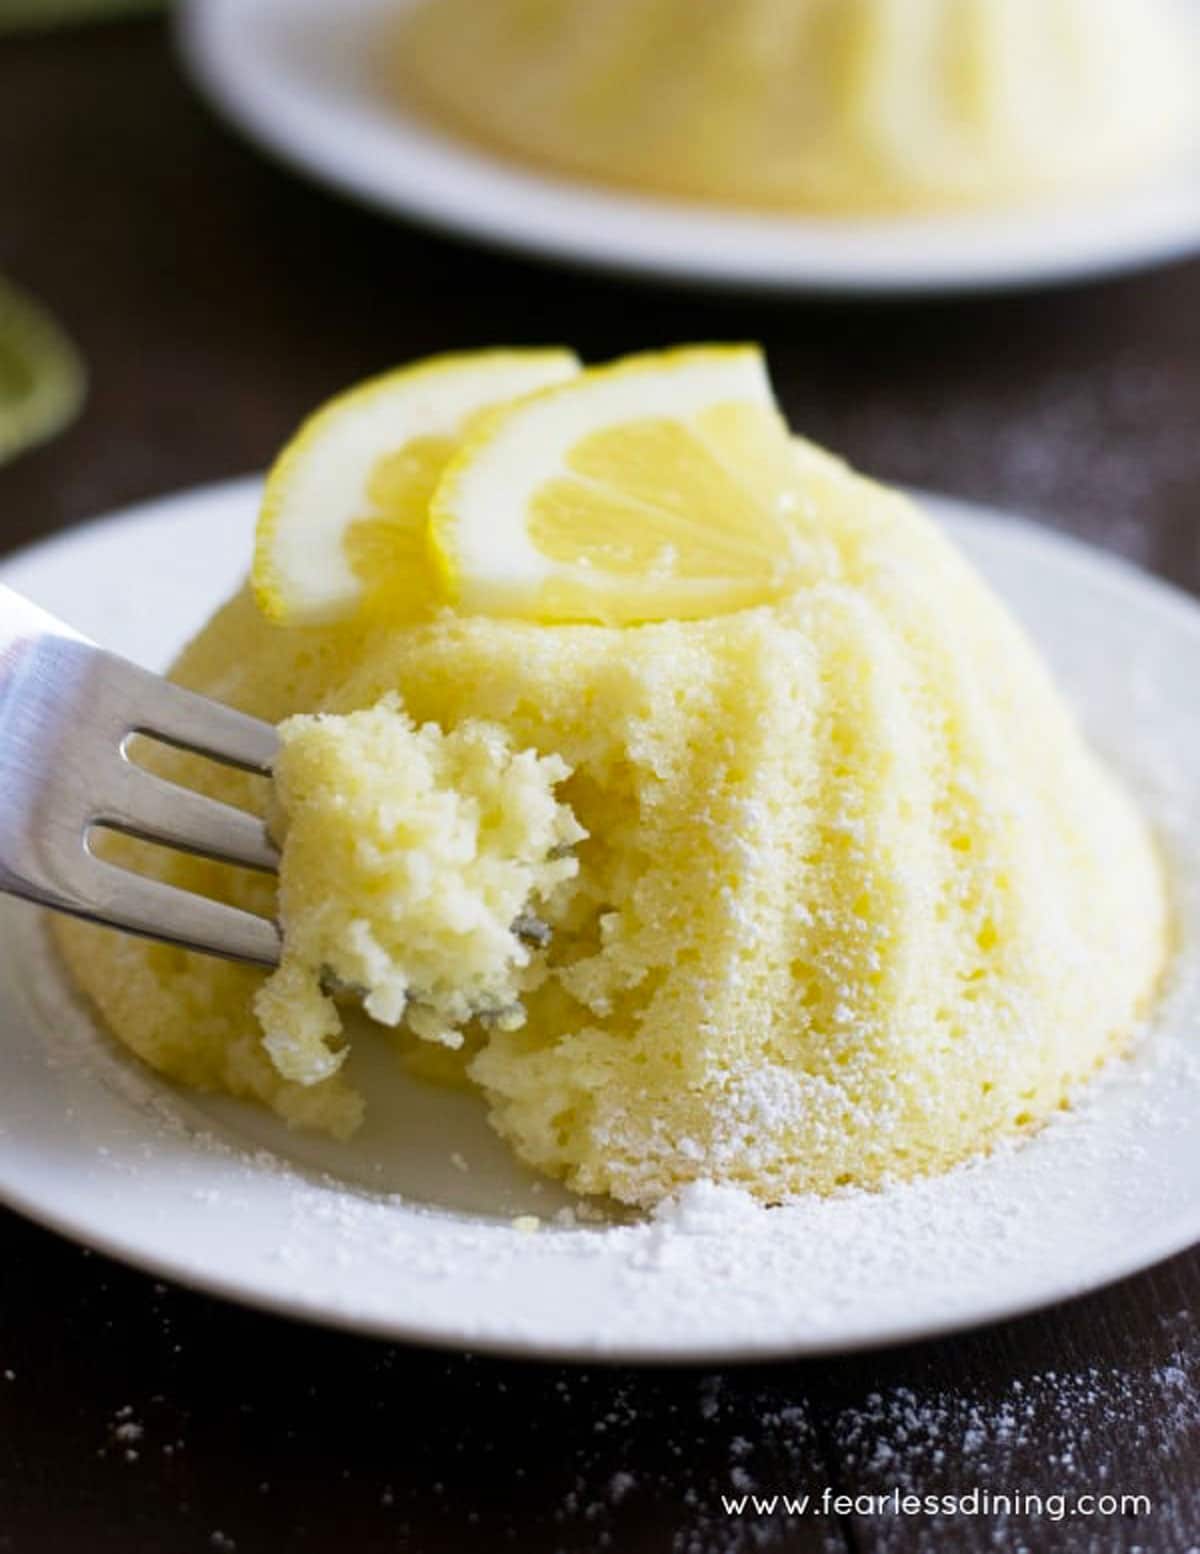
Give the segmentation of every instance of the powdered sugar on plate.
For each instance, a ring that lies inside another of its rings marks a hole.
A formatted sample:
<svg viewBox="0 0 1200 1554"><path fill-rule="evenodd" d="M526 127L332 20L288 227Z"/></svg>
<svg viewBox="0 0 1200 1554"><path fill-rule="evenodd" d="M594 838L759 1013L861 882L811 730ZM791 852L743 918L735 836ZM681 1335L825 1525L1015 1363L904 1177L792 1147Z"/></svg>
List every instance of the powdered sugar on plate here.
<svg viewBox="0 0 1200 1554"><path fill-rule="evenodd" d="M1032 628L1096 741L1136 788L1158 826L1175 885L1180 944L1172 980L1151 1029L1130 1059L1115 1063L1043 1132L935 1179L764 1209L737 1191L699 1183L644 1220L614 1217L515 1172L463 1098L422 1104L339 1156L225 1103L180 1096L109 1045L61 978L35 913L7 904L0 917L0 1074L0 1192L9 1202L91 1244L186 1282L295 1315L397 1337L545 1355L712 1359L845 1349L969 1325L1085 1290L1178 1249L1200 1232L1200 784L1200 710L1195 693L1200 611L1125 569L1020 526L957 521L957 536ZM172 622L198 613L181 562L245 531L254 491L242 484L177 502L152 524L135 518L96 529L74 549L52 549L29 591L63 613L101 577L119 577L123 592L145 578L144 596Z"/></svg>

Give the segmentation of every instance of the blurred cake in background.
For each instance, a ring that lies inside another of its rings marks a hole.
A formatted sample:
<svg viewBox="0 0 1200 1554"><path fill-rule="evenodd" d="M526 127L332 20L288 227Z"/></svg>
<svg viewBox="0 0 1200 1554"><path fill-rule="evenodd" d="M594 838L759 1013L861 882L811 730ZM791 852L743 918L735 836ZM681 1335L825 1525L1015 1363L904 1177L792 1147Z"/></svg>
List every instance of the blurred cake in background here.
<svg viewBox="0 0 1200 1554"><path fill-rule="evenodd" d="M1178 0L486 0L422 0L405 18L388 63L406 97L441 123L512 156L590 180L715 202L832 213L889 212L1006 204L1128 180L1181 150L1195 124L1196 39Z"/></svg>

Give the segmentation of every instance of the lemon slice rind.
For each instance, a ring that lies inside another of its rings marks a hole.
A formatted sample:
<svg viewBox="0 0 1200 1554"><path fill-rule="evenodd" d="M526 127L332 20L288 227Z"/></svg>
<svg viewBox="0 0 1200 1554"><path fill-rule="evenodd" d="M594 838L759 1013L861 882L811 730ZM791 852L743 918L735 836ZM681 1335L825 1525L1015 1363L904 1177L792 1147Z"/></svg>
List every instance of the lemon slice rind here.
<svg viewBox="0 0 1200 1554"><path fill-rule="evenodd" d="M252 578L256 600L266 616L280 624L329 623L353 615L363 594L363 582L353 568L344 541L349 528L369 508L368 483L378 462L419 438L457 435L468 421L483 410L566 380L580 369L575 354L561 349L499 350L439 355L371 379L333 398L307 419L279 456L268 475L256 533Z"/></svg>
<svg viewBox="0 0 1200 1554"><path fill-rule="evenodd" d="M431 504L430 548L448 598L467 613L612 622L718 613L758 602L771 590L762 580L693 577L682 583L648 571L643 577L610 576L588 563L549 562L531 536L528 516L537 491L561 476L578 481L567 465L572 451L599 428L658 421L683 423L723 405L751 407L777 425L779 438L786 438L761 351L751 345L689 347L628 357L493 411L473 426L442 475ZM780 554L779 572L786 573L791 558Z"/></svg>
<svg viewBox="0 0 1200 1554"><path fill-rule="evenodd" d="M75 347L45 310L24 292L5 281L0 281L0 463L52 437L74 417L83 401L86 383L85 369Z"/></svg>

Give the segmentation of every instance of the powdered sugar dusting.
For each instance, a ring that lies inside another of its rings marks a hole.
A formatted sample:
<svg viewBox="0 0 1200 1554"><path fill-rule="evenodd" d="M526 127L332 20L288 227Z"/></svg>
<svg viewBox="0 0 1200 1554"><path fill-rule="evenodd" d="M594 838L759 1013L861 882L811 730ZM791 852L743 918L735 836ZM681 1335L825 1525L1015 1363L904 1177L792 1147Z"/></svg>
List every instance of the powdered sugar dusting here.
<svg viewBox="0 0 1200 1554"><path fill-rule="evenodd" d="M75 1091L81 1078L134 1107L139 1121L125 1147L95 1143L92 1167L119 1181L123 1195L146 1186L185 1147L196 1179L180 1214L202 1219L262 1221L256 1209L265 1187L276 1215L260 1262L276 1271L300 1308L387 1328L389 1311L403 1310L403 1327L439 1329L449 1311L463 1342L541 1345L597 1353L634 1352L647 1341L658 1351L771 1349L862 1341L916 1309L923 1327L947 1324L1020 1301L1020 1290L1071 1292L1111 1250L1115 1229L1136 1220L1148 1195L1171 1191L1163 1158L1147 1146L1160 1129L1176 1127L1180 1105L1200 1110L1195 969L1177 978L1163 1023L1132 1060L1116 1064L1039 1136L937 1178L766 1209L737 1188L697 1182L644 1222L598 1225L571 1213L541 1221L537 1236L510 1222L460 1218L385 1195L357 1193L335 1179L306 1177L271 1151L246 1152L218 1133L195 1129L166 1088L76 1025L58 1024L52 1042L53 1062L68 1065Z"/></svg>
<svg viewBox="0 0 1200 1554"><path fill-rule="evenodd" d="M1172 866L1180 941L1174 975L1150 1032L1129 1060L1115 1063L1044 1131L935 1179L763 1209L735 1190L698 1183L648 1219L620 1224L562 1211L549 1188L537 1235L513 1228L514 1208L499 1201L492 1216L465 1216L296 1167L300 1147L281 1125L269 1150L246 1149L218 1109L183 1100L103 1041L60 978L27 908L4 908L6 980L20 1002L6 1030L7 1101L0 1139L0 1176L10 1197L48 1211L81 1236L194 1281L296 1312L375 1331L546 1353L709 1356L847 1347L986 1318L1079 1290L1180 1246L1197 1227L1195 1117L1200 1114L1200 713L1194 693L1195 616L1120 577L1048 548L1044 603L1025 609L1095 740L1114 759L1151 813ZM447 1181L476 1183L484 1174L450 1127L438 1143ZM746 1097L770 1106L770 1075L746 1076ZM1020 552L1007 563L1013 601L1022 610ZM1004 573L1002 542L978 547ZM854 1436L868 1452L869 1417Z"/></svg>

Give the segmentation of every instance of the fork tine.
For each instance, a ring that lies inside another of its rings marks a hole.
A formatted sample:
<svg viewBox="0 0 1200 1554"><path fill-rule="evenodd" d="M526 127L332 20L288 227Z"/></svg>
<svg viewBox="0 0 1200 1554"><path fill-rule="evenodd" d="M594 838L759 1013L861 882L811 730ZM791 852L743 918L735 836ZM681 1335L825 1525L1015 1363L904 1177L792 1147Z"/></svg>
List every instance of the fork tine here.
<svg viewBox="0 0 1200 1554"><path fill-rule="evenodd" d="M123 674L133 671L143 682L137 693L129 698L129 706L137 708L136 722L131 719L128 731L170 744L269 777L278 751L278 737L274 726L118 660Z"/></svg>
<svg viewBox="0 0 1200 1554"><path fill-rule="evenodd" d="M86 903L66 907L76 915L183 947L272 968L279 962L281 940L278 926L270 920L114 866L93 857L83 872L92 879Z"/></svg>
<svg viewBox="0 0 1200 1554"><path fill-rule="evenodd" d="M173 785L131 762L124 751L129 735L142 734L269 778L278 746L274 727L166 682L114 654L105 652L37 607L0 585L0 891L96 922L201 951L270 967L279 963L279 927L269 920L123 869L93 855L86 841L90 828L105 826L226 861L271 871L279 861L260 818Z"/></svg>
<svg viewBox="0 0 1200 1554"><path fill-rule="evenodd" d="M102 781L91 823L109 827L131 835L223 861L273 873L278 868L279 856L262 819L243 810L169 782L126 760L122 761L112 779L113 792L105 794Z"/></svg>

